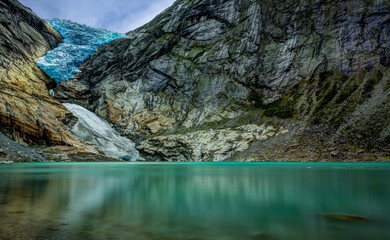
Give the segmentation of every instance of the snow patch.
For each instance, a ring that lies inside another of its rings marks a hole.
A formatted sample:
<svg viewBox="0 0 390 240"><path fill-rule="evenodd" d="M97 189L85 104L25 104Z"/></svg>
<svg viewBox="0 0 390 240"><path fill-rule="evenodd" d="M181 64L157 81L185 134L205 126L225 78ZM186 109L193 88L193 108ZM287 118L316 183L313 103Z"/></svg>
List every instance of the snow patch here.
<svg viewBox="0 0 390 240"><path fill-rule="evenodd" d="M135 144L130 140L124 137L120 136L120 134L114 130L108 122L102 119L92 112L78 105L74 104L64 103L63 105L78 118L78 120L71 130L79 139L90 142L98 146L98 148L108 156L110 157L121 158L125 160L144 160L139 157L139 152L135 148Z"/></svg>

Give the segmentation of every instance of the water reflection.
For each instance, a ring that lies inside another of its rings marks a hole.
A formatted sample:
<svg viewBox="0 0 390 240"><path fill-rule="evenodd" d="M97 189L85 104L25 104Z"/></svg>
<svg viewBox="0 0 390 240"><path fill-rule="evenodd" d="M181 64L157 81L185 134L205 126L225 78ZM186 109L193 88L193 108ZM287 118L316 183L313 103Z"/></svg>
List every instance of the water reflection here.
<svg viewBox="0 0 390 240"><path fill-rule="evenodd" d="M385 236L390 236L390 207L388 203L390 199L390 165L352 165L260 164L110 164L44 164L39 166L28 164L0 167L0 239L184 239L381 239ZM371 221L354 221L331 219L321 215L327 213L339 213L362 216Z"/></svg>

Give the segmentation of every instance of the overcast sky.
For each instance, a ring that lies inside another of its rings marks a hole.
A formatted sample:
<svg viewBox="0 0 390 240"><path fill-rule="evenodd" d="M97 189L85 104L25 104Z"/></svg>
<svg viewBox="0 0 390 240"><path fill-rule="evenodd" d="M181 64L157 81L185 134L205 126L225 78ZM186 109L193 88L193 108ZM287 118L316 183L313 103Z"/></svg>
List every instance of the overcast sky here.
<svg viewBox="0 0 390 240"><path fill-rule="evenodd" d="M101 28L123 33L127 32L141 26L151 20L157 15L171 5L172 5L175 0L64 0L18 0L24 5L31 8L39 17L46 19L54 18L67 19L94 27Z"/></svg>

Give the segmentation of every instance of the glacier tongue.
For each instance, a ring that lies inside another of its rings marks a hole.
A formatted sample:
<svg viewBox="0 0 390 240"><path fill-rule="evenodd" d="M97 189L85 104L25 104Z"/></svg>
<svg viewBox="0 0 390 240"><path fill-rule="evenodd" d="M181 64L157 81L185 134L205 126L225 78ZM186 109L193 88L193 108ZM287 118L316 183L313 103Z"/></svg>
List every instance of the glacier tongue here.
<svg viewBox="0 0 390 240"><path fill-rule="evenodd" d="M107 122L88 110L78 105L74 104L64 103L63 105L78 118L78 120L71 130L77 137L85 141L87 141L97 145L100 150L110 157L120 158L124 158L127 160L144 160L139 157L139 152L135 149L135 145L132 141L128 139L123 137L110 126L108 122Z"/></svg>
<svg viewBox="0 0 390 240"><path fill-rule="evenodd" d="M64 81L69 79L79 72L78 66L82 63L91 55L95 53L100 46L115 39L126 37L126 34L117 33L101 29L98 29L90 27L67 20L52 19L50 20L45 20L62 35L65 41L55 49L51 51L45 56L41 57L36 60L36 64L52 78L57 82Z"/></svg>

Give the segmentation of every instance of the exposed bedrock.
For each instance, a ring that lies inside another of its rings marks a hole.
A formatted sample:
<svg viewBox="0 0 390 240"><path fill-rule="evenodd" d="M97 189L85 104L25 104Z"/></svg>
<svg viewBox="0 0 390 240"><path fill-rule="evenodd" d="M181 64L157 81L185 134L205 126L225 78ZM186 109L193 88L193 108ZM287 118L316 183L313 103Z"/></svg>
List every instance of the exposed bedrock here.
<svg viewBox="0 0 390 240"><path fill-rule="evenodd" d="M388 67L390 59L390 3L386 1L332 1L320 0L316 1L204 0L193 1L179 0L149 23L129 33L127 38L115 40L103 46L80 67L81 73L77 74L74 81L60 83L56 95L62 101L82 102L84 106L115 125L121 133L139 141L139 149L152 159L166 160L176 154L179 144L186 160L226 160L224 157L209 158L207 154L196 155L194 146L205 143L208 152L218 151L204 142L210 137L210 142L214 141L211 135L223 142L246 140L249 149L257 149L257 153L263 152L262 142L275 146L305 139L302 130L309 130L314 125L325 125L332 134L321 134L317 136L323 148L315 151L356 144L356 151L369 151L370 147L386 149L383 144L389 143L390 126L389 109L389 72ZM259 128L266 124L273 124L279 136L263 141L254 137L249 141L245 134L250 133L235 128L255 123ZM281 138L280 125L290 132L290 137ZM232 139L223 131L240 132L240 137ZM169 153L162 149L168 144L173 150ZM228 153L232 156L240 150L233 150ZM248 114L257 119L248 120ZM225 129L214 133L212 129ZM181 136L180 132L192 133ZM295 128L300 125L300 132Z"/></svg>
<svg viewBox="0 0 390 240"><path fill-rule="evenodd" d="M15 0L0 0L0 132L6 134L0 138L4 140L0 146L4 150L5 159L16 161L41 161L52 160L51 156L56 153L61 154L69 149L69 154L65 154L60 158L69 160L74 158L67 155L79 155L79 160L97 157L105 159L94 146L81 142L71 132L68 127L75 123L77 119L57 100L51 97L48 89L55 87L56 83L51 79L35 64L35 60L57 46L62 40L62 36L48 24L37 16L30 10ZM32 150L25 146L26 144L44 146L61 146L60 150L46 149L50 154L43 156L39 153L41 149Z"/></svg>
<svg viewBox="0 0 390 240"><path fill-rule="evenodd" d="M43 55L49 50L55 48L61 41L62 37L49 25L38 17L29 9L21 5L18 1L10 0L0 0L0 53L0 130L19 142L31 143L35 144L68 145L77 144L77 139L68 129L65 124L70 113L64 108L60 102L50 97L47 86L52 87L56 84L42 71L35 64L35 59Z"/></svg>

